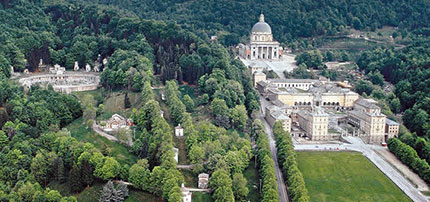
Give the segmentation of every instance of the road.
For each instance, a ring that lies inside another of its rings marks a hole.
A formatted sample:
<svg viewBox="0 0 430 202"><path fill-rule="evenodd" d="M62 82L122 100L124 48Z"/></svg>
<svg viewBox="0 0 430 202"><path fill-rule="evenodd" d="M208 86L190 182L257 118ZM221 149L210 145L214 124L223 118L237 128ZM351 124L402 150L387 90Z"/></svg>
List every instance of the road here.
<svg viewBox="0 0 430 202"><path fill-rule="evenodd" d="M380 149L384 149L386 148L376 145L371 145L365 144L357 137L346 137L346 139L353 144L342 143L338 144L295 144L295 150L310 150L317 151L325 150L327 151L348 150L360 152L366 157L380 170L390 179L408 196L414 201L419 202L429 201L429 199L423 195L420 191L403 176L399 171L395 169L379 155L374 151Z"/></svg>
<svg viewBox="0 0 430 202"><path fill-rule="evenodd" d="M118 140L117 138L113 136L108 134L99 128L99 127L95 122L92 127L92 128L95 132L111 141L117 142Z"/></svg>
<svg viewBox="0 0 430 202"><path fill-rule="evenodd" d="M273 134L272 129L265 119L264 116L264 111L265 107L269 104L261 95L260 98L260 108L261 106L259 118L263 122L265 129L267 136L268 134L270 148L272 156L275 166L275 172L277 180L278 190L279 197L281 202L288 202L288 196L287 191L282 172L279 166L279 164L277 159L277 155L276 142L275 142Z"/></svg>

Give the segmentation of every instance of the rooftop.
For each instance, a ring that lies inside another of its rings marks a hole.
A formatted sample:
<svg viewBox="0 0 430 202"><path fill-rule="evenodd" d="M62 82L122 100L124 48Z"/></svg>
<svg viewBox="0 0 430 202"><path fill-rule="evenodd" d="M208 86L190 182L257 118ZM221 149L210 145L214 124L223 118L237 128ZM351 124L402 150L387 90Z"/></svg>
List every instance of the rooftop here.
<svg viewBox="0 0 430 202"><path fill-rule="evenodd" d="M367 108L374 109L380 109L380 107L376 105L378 103L375 100L371 99L360 98L354 103L362 106L363 106Z"/></svg>
<svg viewBox="0 0 430 202"><path fill-rule="evenodd" d="M262 33L271 34L272 32L270 25L267 24L264 19L264 15L262 14L261 13L259 20L260 21L256 23L253 27L251 31L253 33Z"/></svg>
<svg viewBox="0 0 430 202"><path fill-rule="evenodd" d="M288 120L290 119L284 112L278 111L274 111L271 115L277 120Z"/></svg>
<svg viewBox="0 0 430 202"><path fill-rule="evenodd" d="M390 119L386 118L386 124L391 125L398 125L400 124Z"/></svg>

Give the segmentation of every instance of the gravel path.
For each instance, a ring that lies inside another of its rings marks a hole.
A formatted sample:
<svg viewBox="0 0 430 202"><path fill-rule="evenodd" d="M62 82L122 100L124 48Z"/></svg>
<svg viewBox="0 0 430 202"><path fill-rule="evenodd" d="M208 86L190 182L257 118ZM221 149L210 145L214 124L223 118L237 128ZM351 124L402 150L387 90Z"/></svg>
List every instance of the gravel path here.
<svg viewBox="0 0 430 202"><path fill-rule="evenodd" d="M265 106L269 105L268 104L266 100L264 98L260 97L260 104L261 108L259 117L260 119L263 123L267 134L269 139L269 143L273 161L274 161L275 167L275 172L277 180L278 190L279 197L281 202L288 202L288 196L287 191L282 172L279 166L279 164L277 158L277 154L276 143L273 136L272 129L265 119L264 118L264 112Z"/></svg>

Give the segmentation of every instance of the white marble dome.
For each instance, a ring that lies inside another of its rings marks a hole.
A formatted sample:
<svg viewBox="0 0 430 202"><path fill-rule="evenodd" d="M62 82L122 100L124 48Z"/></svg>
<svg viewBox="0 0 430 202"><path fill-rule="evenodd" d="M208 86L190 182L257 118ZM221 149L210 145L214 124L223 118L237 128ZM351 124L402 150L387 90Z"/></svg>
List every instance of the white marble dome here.
<svg viewBox="0 0 430 202"><path fill-rule="evenodd" d="M256 23L253 27L251 31L253 33L260 33L271 34L272 32L270 25L265 22L264 19L264 15L262 14L261 13L259 22Z"/></svg>

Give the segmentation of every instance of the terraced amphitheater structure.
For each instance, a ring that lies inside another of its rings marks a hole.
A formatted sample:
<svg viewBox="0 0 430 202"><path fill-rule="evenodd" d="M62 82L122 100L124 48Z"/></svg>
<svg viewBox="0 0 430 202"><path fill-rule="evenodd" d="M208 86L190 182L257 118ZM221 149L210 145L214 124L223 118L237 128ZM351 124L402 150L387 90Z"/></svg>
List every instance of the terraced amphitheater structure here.
<svg viewBox="0 0 430 202"><path fill-rule="evenodd" d="M21 76L18 81L22 85L29 88L34 85L38 85L43 87L52 86L55 91L59 92L63 92L68 94L73 92L84 91L88 91L97 89L100 85L100 73L90 72L71 72L65 71L60 74L56 73L57 74L51 73L35 73Z"/></svg>

